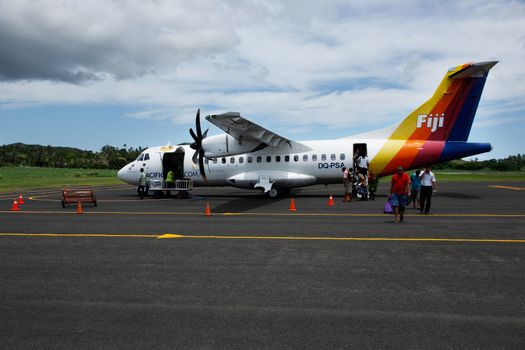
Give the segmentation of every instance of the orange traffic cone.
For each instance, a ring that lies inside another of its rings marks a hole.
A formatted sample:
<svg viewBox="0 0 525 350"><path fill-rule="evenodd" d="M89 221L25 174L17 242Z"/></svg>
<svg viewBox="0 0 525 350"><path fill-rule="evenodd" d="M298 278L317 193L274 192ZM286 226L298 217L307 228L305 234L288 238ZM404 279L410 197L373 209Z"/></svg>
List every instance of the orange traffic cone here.
<svg viewBox="0 0 525 350"><path fill-rule="evenodd" d="M330 195L327 205L329 206L333 206L335 205L332 195Z"/></svg>
<svg viewBox="0 0 525 350"><path fill-rule="evenodd" d="M23 204L25 203L23 199L22 194L19 194L18 200L18 204L22 205Z"/></svg>
<svg viewBox="0 0 525 350"><path fill-rule="evenodd" d="M208 202L206 202L205 215L206 216L211 216L211 212L210 207Z"/></svg>
<svg viewBox="0 0 525 350"><path fill-rule="evenodd" d="M288 210L291 211L296 211L295 203L294 198L291 198L290 206Z"/></svg>
<svg viewBox="0 0 525 350"><path fill-rule="evenodd" d="M11 209L11 211L20 211L20 206L19 208L18 203L16 199L15 199L13 203L13 205Z"/></svg>
<svg viewBox="0 0 525 350"><path fill-rule="evenodd" d="M80 201L77 202L76 213L79 214L83 214L84 212Z"/></svg>

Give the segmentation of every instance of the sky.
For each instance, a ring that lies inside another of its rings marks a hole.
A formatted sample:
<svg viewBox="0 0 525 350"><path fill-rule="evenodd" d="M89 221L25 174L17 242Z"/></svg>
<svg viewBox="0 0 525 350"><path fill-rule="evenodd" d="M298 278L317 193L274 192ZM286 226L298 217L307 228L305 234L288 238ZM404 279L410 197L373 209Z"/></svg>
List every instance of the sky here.
<svg viewBox="0 0 525 350"><path fill-rule="evenodd" d="M525 2L505 0L453 1L406 1L402 4L385 0L371 1L308 0L266 1L193 0L189 1L133 0L0 0L0 145L18 142L98 150L105 145L136 147L154 146L192 141L187 129L194 127L196 108L204 115L234 111L274 132L294 140L333 139L385 127L398 122L431 96L448 68L468 62L499 61L489 75L469 139L474 142L491 142L494 151L477 157L481 159L498 158L525 152ZM210 135L219 134L220 130L204 121L203 128L210 128Z"/></svg>

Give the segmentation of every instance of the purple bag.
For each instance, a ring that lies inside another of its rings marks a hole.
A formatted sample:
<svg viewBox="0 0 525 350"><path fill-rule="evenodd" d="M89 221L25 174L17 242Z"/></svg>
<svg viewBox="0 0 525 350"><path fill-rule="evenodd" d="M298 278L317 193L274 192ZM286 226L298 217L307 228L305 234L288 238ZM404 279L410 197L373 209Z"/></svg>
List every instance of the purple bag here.
<svg viewBox="0 0 525 350"><path fill-rule="evenodd" d="M389 200L387 200L384 205L384 213L387 214L392 214L393 212L393 210L391 204Z"/></svg>

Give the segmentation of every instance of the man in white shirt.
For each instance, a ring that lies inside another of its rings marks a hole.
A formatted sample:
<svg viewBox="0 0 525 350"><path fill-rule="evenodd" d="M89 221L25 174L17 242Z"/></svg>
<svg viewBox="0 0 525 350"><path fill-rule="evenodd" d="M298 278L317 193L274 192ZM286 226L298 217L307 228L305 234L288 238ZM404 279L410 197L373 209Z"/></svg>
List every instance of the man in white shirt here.
<svg viewBox="0 0 525 350"><path fill-rule="evenodd" d="M421 182L420 195L420 212L423 213L428 214L430 210L432 193L437 191L436 183L436 179L434 173L430 171L430 167L426 167L420 174L419 177Z"/></svg>
<svg viewBox="0 0 525 350"><path fill-rule="evenodd" d="M365 177L365 180L368 176L368 172L369 162L368 157L364 154L362 155L361 155L357 158L357 162L356 169L357 167L357 172L361 174Z"/></svg>

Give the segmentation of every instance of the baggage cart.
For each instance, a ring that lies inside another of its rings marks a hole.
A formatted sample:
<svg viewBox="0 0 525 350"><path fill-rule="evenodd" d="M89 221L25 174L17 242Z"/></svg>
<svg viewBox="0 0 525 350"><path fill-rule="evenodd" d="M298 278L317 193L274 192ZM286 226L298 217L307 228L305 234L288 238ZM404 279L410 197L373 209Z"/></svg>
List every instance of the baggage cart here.
<svg viewBox="0 0 525 350"><path fill-rule="evenodd" d="M89 186L78 186L74 187L68 186L63 186L61 190L62 195L62 199L61 203L63 208L67 205L72 204L77 204L78 202L85 203L93 203L96 208L97 206L97 202L95 194L93 188Z"/></svg>

